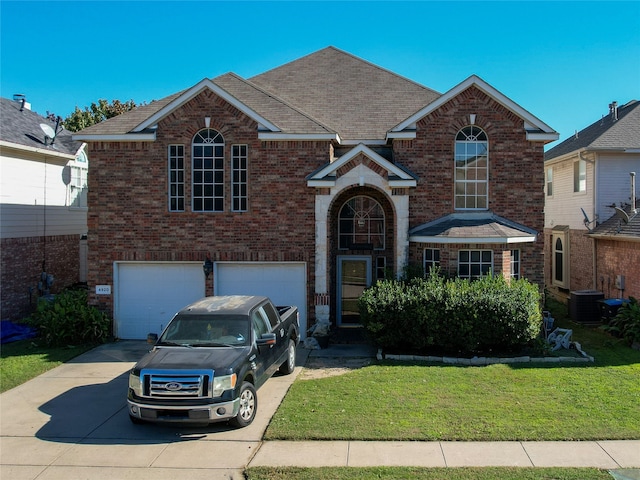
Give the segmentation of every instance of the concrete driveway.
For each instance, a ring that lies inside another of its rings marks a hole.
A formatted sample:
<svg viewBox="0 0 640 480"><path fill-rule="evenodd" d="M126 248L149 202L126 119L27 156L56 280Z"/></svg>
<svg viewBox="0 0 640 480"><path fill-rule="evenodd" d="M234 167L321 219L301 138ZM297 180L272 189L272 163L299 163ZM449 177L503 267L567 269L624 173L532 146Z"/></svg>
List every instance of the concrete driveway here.
<svg viewBox="0 0 640 480"><path fill-rule="evenodd" d="M234 430L223 424L214 424L207 427L192 428L151 425L135 425L130 422L126 407L126 395L129 370L151 346L141 341L122 341L103 345L22 385L0 395L0 479L35 479L42 480L78 478L101 479L105 478L136 479L149 476L149 468L153 469L153 480L182 478L199 479L243 479L243 470L257 450L267 425L301 368L297 367L293 375L272 377L258 392L258 411L254 422L247 428ZM297 364L303 366L310 351L299 348Z"/></svg>

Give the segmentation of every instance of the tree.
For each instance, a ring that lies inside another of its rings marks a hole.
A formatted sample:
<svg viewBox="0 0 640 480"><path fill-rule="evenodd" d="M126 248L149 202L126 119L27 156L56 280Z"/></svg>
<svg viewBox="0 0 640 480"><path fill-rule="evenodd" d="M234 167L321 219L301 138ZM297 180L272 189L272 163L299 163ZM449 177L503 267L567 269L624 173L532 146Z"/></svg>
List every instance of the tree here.
<svg viewBox="0 0 640 480"><path fill-rule="evenodd" d="M74 112L67 117L63 122L64 127L69 131L76 132L93 125L131 110L137 108L136 103L132 100L122 102L118 100L114 100L110 103L105 99L100 99L97 104L93 102L90 107L86 107L82 111L76 106Z"/></svg>

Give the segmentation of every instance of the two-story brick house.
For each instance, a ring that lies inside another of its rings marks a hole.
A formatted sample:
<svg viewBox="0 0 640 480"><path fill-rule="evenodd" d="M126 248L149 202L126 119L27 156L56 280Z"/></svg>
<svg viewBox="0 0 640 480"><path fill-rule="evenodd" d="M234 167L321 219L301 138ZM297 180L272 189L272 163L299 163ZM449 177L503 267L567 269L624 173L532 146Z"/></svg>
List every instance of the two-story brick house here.
<svg viewBox="0 0 640 480"><path fill-rule="evenodd" d="M324 319L339 327L357 324L358 316L353 303L363 288L390 272L398 276L408 264L439 265L446 273L471 278L491 270L509 276L522 276L543 285L543 216L544 194L543 145L558 138L556 131L475 75L442 94L330 46L248 80L231 73L204 80L187 89L79 132L74 138L89 143L92 166L89 181L89 281L93 288L92 302L113 313L118 338L144 338L150 332L157 332L180 306L202 295L244 293L270 295L276 303L299 305L303 327Z"/></svg>
<svg viewBox="0 0 640 480"><path fill-rule="evenodd" d="M550 293L564 301L571 299L572 292L589 291L600 292L607 298L630 296L640 296L640 219L631 210L636 197L638 180L632 188L632 172L640 176L640 101L634 100L622 105L611 102L608 113L547 151L545 155L545 249L545 273L546 285ZM629 215L629 222L621 216ZM623 215L615 208L625 210Z"/></svg>

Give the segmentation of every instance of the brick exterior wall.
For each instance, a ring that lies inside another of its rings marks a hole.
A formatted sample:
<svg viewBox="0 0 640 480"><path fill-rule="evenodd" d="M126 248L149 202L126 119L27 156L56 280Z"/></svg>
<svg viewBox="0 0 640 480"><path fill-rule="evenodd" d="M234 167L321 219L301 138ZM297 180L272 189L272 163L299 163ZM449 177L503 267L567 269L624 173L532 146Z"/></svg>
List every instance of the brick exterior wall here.
<svg viewBox="0 0 640 480"><path fill-rule="evenodd" d="M544 237L545 239L545 257L544 261L545 277L545 286L549 294L561 302L567 303L570 297L570 291L587 290L601 290L601 284L595 285L593 272L594 264L594 248L593 244L594 240L588 236L586 230L577 230L573 229L568 231L569 245L569 288L567 289L553 285L553 275L552 266L553 254L552 229L545 229Z"/></svg>
<svg viewBox="0 0 640 480"><path fill-rule="evenodd" d="M204 91L158 123L156 142L90 142L88 239L89 257L89 286L113 284L113 262L121 261L203 261L208 253L214 261L301 261L307 264L307 321L310 326L315 322L314 303L331 305L332 320L336 310L336 254L368 254L374 259L383 254L387 259L387 267L397 271L403 265L395 265L396 213L388 195L374 187L355 185L338 194L331 207L327 242L329 291L316 298L315 291L316 259L315 194L327 194L327 189L308 188L306 177L332 159L334 146L328 141L259 141L255 122L211 92ZM454 145L456 133L469 123L469 114L476 114L476 124L487 132L489 140L489 207L494 213L542 232L544 196L543 143L526 141L523 121L476 88L471 88L419 121L416 140L393 141L393 159L419 176L417 188L394 192L409 194L410 228L454 212L453 203ZM191 140L204 127L204 117L211 117L210 127L220 132L225 139L225 212L191 213ZM385 212L387 234L384 252L339 251L337 247L337 216L340 208L352 195L369 195L379 201ZM512 245L443 246L443 266L453 270L459 248L494 249L494 268L509 275L509 253L512 248L521 250L522 275L535 283L543 284L543 238L541 234L538 242ZM230 177L230 147L234 144L247 144L249 159L249 209L245 212L231 212ZM185 145L185 212L168 212L168 182L167 148L175 144ZM386 178L386 171L364 156L359 156L340 169L339 176L362 163ZM113 315L113 296L91 294L90 302ZM424 245L410 244L408 261L421 264ZM213 294L214 275L207 280L207 294Z"/></svg>
<svg viewBox="0 0 640 480"><path fill-rule="evenodd" d="M597 239L597 266L596 279L598 283L597 289L603 292L606 298L617 298L621 297L626 298L632 297L640 299L640 243L633 241L624 241L601 239ZM622 292L615 288L616 275L623 275L625 278L625 288Z"/></svg>
<svg viewBox="0 0 640 480"><path fill-rule="evenodd" d="M315 219L314 189L307 187L305 177L329 160L329 142L262 142L257 139L257 124L209 91L205 91L158 123L156 142L91 142L90 149L88 237L89 257L88 285L113 284L113 261L203 261L209 252L213 261L303 261L307 263L308 281L307 299L314 299ZM191 142L194 135L204 127L204 117L211 117L211 127L223 135L225 143L225 212L191 212ZM249 157L248 212L231 212L230 177L230 154L232 144L247 144ZM167 147L170 143L185 145L185 212L168 212ZM113 315L112 296L91 294L91 302ZM207 294L213 294L213 274L207 281ZM307 317L312 324L313 309L308 309Z"/></svg>
<svg viewBox="0 0 640 480"><path fill-rule="evenodd" d="M454 170L453 166L455 138L459 130L469 124L469 115L476 114L475 124L487 133L489 144L489 210L498 215L536 230L539 234L537 242L507 248L520 248L522 252L522 274L533 283L543 286L544 211L544 193L543 142L527 142L522 120L476 88L471 87L424 118L417 124L417 138L412 141L399 141L394 143L394 158L419 176L418 186L410 193L411 228L455 212L453 201L454 193ZM423 246L411 247L410 263L421 263ZM473 248L501 250L494 245L479 246Z"/></svg>
<svg viewBox="0 0 640 480"><path fill-rule="evenodd" d="M43 268L49 274L54 275L54 283L49 293L54 294L79 282L79 263L80 237L75 235L1 239L1 281L2 286L1 319L6 320L19 320L29 315L33 310L39 296L38 285Z"/></svg>

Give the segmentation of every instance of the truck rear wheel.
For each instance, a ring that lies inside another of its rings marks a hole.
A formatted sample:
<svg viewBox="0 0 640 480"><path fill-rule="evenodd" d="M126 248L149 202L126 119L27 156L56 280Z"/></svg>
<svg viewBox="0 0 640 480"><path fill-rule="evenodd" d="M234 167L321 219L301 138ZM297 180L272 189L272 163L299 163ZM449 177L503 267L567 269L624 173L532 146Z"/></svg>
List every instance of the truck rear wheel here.
<svg viewBox="0 0 640 480"><path fill-rule="evenodd" d="M290 374L294 371L296 363L296 348L295 343L293 339L289 339L287 350L287 359L279 368L279 372L286 375Z"/></svg>
<svg viewBox="0 0 640 480"><path fill-rule="evenodd" d="M253 385L248 382L243 382L239 395L240 403L239 410L237 416L230 420L230 423L235 426L240 428L245 427L251 424L255 417L257 410L258 403L256 391Z"/></svg>

